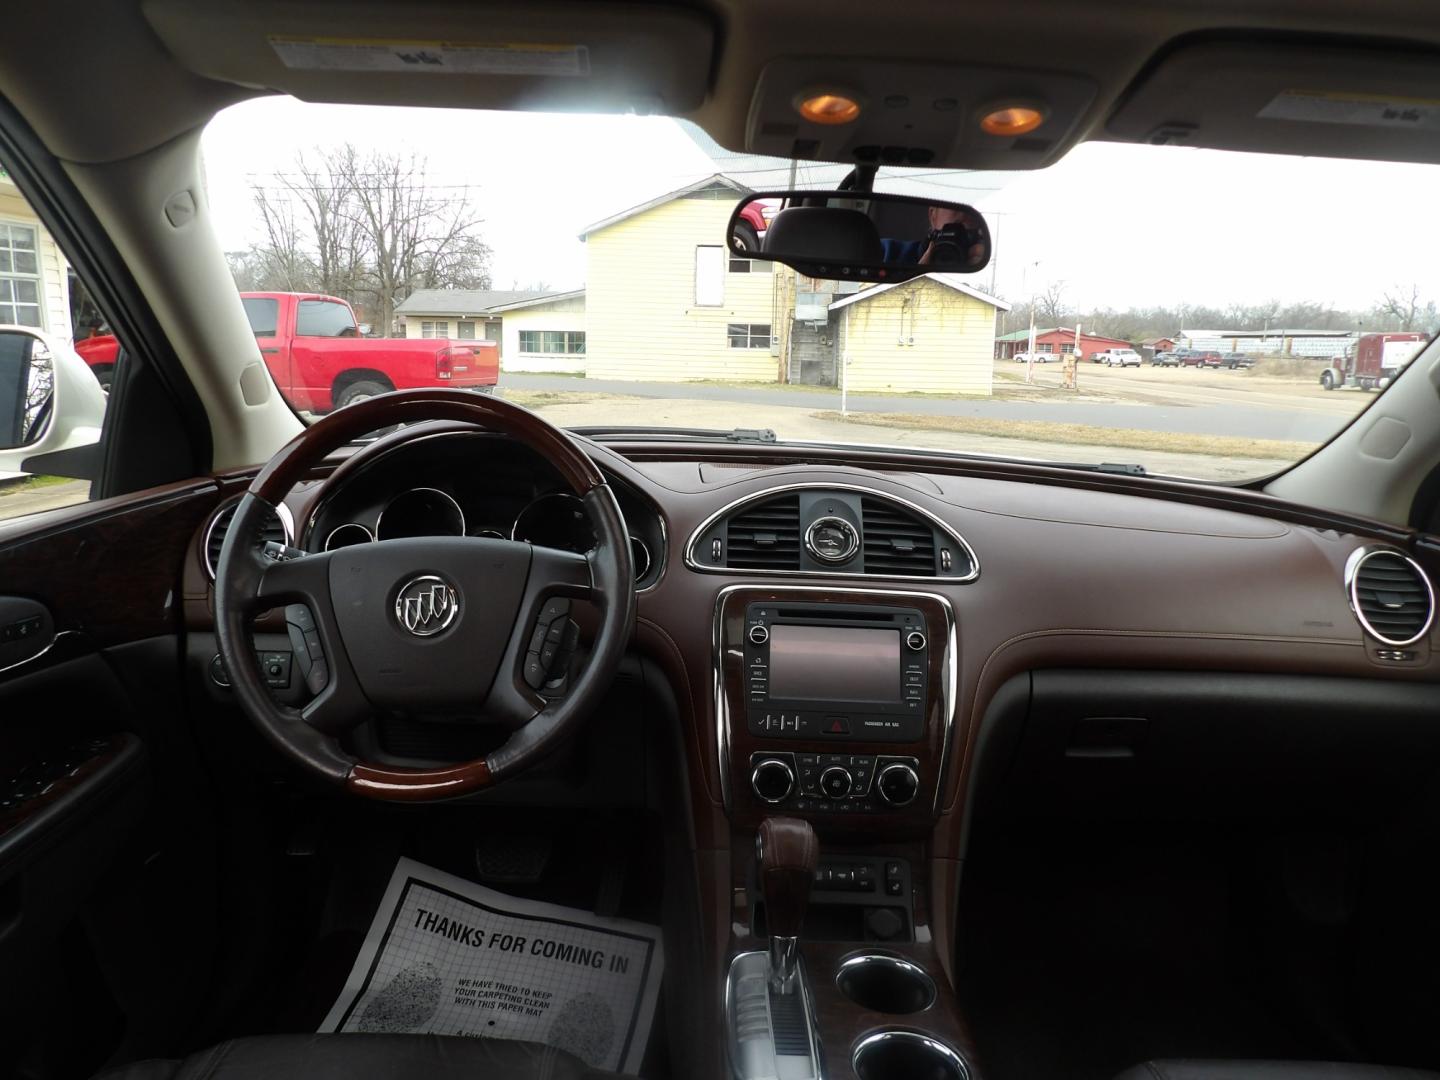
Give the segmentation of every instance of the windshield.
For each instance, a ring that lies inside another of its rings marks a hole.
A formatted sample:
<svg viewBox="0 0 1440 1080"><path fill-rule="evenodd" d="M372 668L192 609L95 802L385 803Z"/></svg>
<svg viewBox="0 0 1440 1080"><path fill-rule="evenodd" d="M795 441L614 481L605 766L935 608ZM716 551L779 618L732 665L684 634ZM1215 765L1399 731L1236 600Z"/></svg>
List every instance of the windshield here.
<svg viewBox="0 0 1440 1080"><path fill-rule="evenodd" d="M490 113L308 104L280 97L237 105L215 118L202 143L216 225L268 368L289 402L306 419L400 387L441 385L504 396L566 427L773 432L778 441L885 445L1129 469L1235 483L1275 473L1325 443L1383 390L1440 325L1422 237L1435 222L1434 167L1090 143L1042 173L981 173L882 168L875 190L970 203L989 221L995 257L977 274L932 274L889 288L815 279L726 248L727 221L744 194L785 188L834 189L848 168L730 154L692 126L663 118ZM735 234L759 251L774 209L757 203Z"/></svg>

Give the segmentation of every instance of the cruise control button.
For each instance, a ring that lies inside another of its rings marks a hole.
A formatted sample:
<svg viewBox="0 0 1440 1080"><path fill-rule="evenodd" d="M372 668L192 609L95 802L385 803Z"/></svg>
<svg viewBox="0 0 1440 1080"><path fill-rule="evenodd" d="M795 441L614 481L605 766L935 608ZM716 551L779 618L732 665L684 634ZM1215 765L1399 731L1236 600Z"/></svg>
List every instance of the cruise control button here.
<svg viewBox="0 0 1440 1080"><path fill-rule="evenodd" d="M537 690L543 685L547 675L546 669L537 653L529 653L526 658L523 670L523 676L527 684L532 688Z"/></svg>

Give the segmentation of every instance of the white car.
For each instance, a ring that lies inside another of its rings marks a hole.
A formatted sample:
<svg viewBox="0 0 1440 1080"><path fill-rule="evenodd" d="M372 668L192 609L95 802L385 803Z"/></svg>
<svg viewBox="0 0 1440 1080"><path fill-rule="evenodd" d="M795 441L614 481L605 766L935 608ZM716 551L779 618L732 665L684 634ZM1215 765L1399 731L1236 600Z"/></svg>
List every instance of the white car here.
<svg viewBox="0 0 1440 1080"><path fill-rule="evenodd" d="M1047 363L1058 358L1057 354L1036 351L1033 355L1034 362L1039 363ZM1032 359L1032 354L1025 352L1015 354L1014 359L1016 363L1027 363Z"/></svg>
<svg viewBox="0 0 1440 1080"><path fill-rule="evenodd" d="M1142 362L1140 354L1132 349L1108 349L1092 355L1093 362L1103 363L1109 366L1119 366L1124 367L1131 366L1140 367Z"/></svg>

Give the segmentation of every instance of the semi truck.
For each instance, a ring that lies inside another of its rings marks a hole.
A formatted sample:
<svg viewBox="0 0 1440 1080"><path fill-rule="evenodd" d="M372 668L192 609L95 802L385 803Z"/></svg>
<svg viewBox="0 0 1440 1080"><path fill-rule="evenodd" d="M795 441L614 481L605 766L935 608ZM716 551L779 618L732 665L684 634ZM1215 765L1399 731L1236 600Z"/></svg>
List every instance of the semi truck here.
<svg viewBox="0 0 1440 1080"><path fill-rule="evenodd" d="M1360 335L1342 355L1334 358L1320 374L1320 384L1327 390L1346 388L1370 390L1383 389L1424 347L1428 339L1428 334L1413 332L1386 332Z"/></svg>

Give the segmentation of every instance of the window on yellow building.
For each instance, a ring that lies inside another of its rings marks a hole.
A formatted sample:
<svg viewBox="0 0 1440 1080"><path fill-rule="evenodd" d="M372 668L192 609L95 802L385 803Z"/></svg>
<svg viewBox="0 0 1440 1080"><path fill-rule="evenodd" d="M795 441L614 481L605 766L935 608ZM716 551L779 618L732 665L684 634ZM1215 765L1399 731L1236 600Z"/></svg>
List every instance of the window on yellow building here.
<svg viewBox="0 0 1440 1080"><path fill-rule="evenodd" d="M724 298L725 248L717 246L697 246L695 250L695 278L694 301L696 306L722 306Z"/></svg>
<svg viewBox="0 0 1440 1080"><path fill-rule="evenodd" d="M521 330L518 335L518 345L520 353L535 353L581 355L585 353L585 331L559 331Z"/></svg>
<svg viewBox="0 0 1440 1080"><path fill-rule="evenodd" d="M421 321L421 337L426 338L449 338L449 321Z"/></svg>
<svg viewBox="0 0 1440 1080"><path fill-rule="evenodd" d="M729 260L728 269L730 273L773 273L773 262L740 258L731 256Z"/></svg>
<svg viewBox="0 0 1440 1080"><path fill-rule="evenodd" d="M771 344L771 326L767 324L727 324L727 332L729 348L769 348Z"/></svg>

